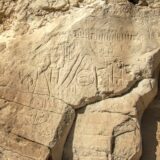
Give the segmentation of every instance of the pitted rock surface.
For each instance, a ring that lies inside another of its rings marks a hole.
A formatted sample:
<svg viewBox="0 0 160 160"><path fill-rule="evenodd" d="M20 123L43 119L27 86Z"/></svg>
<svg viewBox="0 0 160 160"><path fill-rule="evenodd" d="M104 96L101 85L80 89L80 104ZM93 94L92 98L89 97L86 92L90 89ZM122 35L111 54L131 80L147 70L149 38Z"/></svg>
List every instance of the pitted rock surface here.
<svg viewBox="0 0 160 160"><path fill-rule="evenodd" d="M31 0L0 0L0 113L0 159L5 160L91 160L140 160L142 153L143 144L141 137L141 120L143 113L158 94L158 84L160 60L160 2L156 0L138 0L140 1L116 0Z"/></svg>

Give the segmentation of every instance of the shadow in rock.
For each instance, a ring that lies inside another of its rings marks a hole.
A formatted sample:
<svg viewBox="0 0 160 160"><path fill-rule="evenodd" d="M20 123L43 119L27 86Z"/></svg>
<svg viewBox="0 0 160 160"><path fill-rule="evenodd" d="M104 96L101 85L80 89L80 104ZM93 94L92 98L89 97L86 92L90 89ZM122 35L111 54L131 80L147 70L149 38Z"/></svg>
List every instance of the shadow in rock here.
<svg viewBox="0 0 160 160"><path fill-rule="evenodd" d="M72 127L68 137L67 136L67 140L64 147L63 156L62 160L73 160L73 141L75 126L75 121Z"/></svg>
<svg viewBox="0 0 160 160"><path fill-rule="evenodd" d="M50 154L47 159L48 160L52 160L52 156Z"/></svg>
<svg viewBox="0 0 160 160"><path fill-rule="evenodd" d="M83 107L83 108L76 110L76 117L73 125L72 126L72 127L66 141L64 148L63 156L62 160L73 160L74 156L73 158L73 154L76 154L76 151L74 149L74 143L73 145L74 141L74 138L76 125L77 123L76 124L77 119L77 115L81 114L85 114L84 113L86 109L86 107Z"/></svg>
<svg viewBox="0 0 160 160"><path fill-rule="evenodd" d="M128 1L134 4L138 4L139 0L130 0Z"/></svg>
<svg viewBox="0 0 160 160"><path fill-rule="evenodd" d="M158 97L158 99L153 102L150 106L144 113L143 117L142 118L141 128L142 136L142 142L143 150L141 160L159 160L158 158L160 155L160 97Z"/></svg>

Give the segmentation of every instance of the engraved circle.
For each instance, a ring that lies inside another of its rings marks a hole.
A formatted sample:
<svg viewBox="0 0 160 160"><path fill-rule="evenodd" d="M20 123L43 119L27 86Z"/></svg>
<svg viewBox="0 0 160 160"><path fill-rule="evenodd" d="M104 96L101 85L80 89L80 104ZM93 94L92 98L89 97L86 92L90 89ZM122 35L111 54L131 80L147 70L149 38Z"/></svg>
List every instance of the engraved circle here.
<svg viewBox="0 0 160 160"><path fill-rule="evenodd" d="M77 79L77 83L81 86L86 86L90 85L94 83L94 77L93 73L89 70L81 70L78 74Z"/></svg>

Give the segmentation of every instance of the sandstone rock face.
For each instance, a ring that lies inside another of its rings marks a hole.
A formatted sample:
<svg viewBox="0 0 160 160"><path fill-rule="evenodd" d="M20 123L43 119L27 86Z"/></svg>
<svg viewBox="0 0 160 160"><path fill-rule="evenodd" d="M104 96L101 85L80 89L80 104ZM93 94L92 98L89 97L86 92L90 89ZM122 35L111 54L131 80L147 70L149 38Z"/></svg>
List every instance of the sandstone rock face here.
<svg viewBox="0 0 160 160"><path fill-rule="evenodd" d="M0 146L4 151L4 155L2 151L2 158L7 160L8 159L13 159L11 155L16 153L15 157L20 160L23 158L42 160L47 159L49 153L54 155L55 159L61 159L63 148L66 138L66 137L73 122L75 114L73 109L60 101L54 100L54 98L43 97L41 97L47 104L39 103L41 101L34 99L39 105L34 107L28 106L23 105L16 102L12 102L4 100L1 100L1 112L0 110L2 116L0 118L1 122L0 124L1 128L0 137ZM39 108L45 105L49 108ZM9 155L7 154L9 150Z"/></svg>
<svg viewBox="0 0 160 160"><path fill-rule="evenodd" d="M36 0L0 0L0 113L0 159L5 160L98 160L139 160L142 153L141 124L142 115L145 110L154 99L157 94L158 88L158 81L160 61L160 3L155 0L135 0L133 1L123 0Z"/></svg>
<svg viewBox="0 0 160 160"><path fill-rule="evenodd" d="M101 102L95 104L89 105L85 108L78 111L77 118L75 124L67 141L64 152L64 160L76 159L83 160L112 160L135 159L139 159L141 155L141 142L139 118L142 116L142 112L147 106L142 102L146 101L150 102L153 98L156 93L156 83L152 80L143 80L132 92L122 97L107 99ZM149 85L152 84L153 88ZM145 92L144 89L146 85Z"/></svg>

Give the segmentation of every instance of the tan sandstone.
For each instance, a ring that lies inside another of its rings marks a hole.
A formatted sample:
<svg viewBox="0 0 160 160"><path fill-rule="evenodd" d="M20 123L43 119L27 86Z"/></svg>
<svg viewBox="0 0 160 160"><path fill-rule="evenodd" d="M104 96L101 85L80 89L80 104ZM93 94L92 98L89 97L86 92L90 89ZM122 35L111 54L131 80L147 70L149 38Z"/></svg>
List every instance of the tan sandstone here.
<svg viewBox="0 0 160 160"><path fill-rule="evenodd" d="M57 0L0 0L0 109L0 160L115 160L140 160L142 153L143 146L141 135L141 120L144 112L158 94L158 84L160 61L160 2L156 0Z"/></svg>

